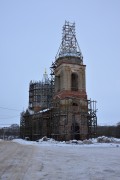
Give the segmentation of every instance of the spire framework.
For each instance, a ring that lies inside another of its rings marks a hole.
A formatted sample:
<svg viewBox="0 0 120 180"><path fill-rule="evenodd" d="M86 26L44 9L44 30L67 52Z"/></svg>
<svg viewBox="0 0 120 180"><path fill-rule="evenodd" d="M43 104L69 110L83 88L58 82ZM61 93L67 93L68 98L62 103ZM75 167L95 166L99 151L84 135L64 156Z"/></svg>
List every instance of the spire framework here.
<svg viewBox="0 0 120 180"><path fill-rule="evenodd" d="M75 29L75 23L71 23L67 21L65 21L65 25L63 26L62 41L62 42L57 53L56 58L56 59L60 57L70 56L74 56L79 57L82 59L83 59L83 57L79 46L76 38Z"/></svg>

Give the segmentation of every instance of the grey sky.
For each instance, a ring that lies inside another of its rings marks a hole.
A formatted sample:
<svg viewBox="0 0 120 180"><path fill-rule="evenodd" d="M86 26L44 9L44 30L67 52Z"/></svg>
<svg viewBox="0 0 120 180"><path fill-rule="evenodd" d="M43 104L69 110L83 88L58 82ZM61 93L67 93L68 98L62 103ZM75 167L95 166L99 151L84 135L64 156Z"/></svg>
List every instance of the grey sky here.
<svg viewBox="0 0 120 180"><path fill-rule="evenodd" d="M17 111L4 109L0 108L0 124L4 124L19 123L20 116L20 112L28 107L28 93L30 80L41 80L45 67L49 73L49 68L56 55L61 42L62 34L62 27L64 24L65 20L76 23L76 36L84 58L84 64L86 64L86 80L88 97L97 101L98 115L98 124L115 124L120 121L120 65L120 0L40 0L0 0L0 88L0 107L2 107L19 110Z"/></svg>

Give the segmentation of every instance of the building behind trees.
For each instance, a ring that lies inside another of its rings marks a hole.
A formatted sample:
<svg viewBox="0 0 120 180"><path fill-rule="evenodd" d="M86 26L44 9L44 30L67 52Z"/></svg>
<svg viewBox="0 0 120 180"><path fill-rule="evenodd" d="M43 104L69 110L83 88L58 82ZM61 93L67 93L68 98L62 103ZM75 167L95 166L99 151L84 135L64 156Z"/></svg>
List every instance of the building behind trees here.
<svg viewBox="0 0 120 180"><path fill-rule="evenodd" d="M11 124L10 126L6 127L1 127L0 130L0 139L9 140L16 139L14 138L19 138L20 136L20 126L17 124Z"/></svg>

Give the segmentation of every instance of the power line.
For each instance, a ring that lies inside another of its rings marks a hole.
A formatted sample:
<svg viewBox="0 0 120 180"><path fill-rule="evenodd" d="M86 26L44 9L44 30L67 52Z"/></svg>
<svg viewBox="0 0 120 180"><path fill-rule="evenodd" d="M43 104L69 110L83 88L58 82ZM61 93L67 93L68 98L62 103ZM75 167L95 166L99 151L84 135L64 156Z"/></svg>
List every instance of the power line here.
<svg viewBox="0 0 120 180"><path fill-rule="evenodd" d="M0 120L6 119L10 119L18 117L20 117L20 114L19 116L17 115L18 116L6 117L0 117Z"/></svg>
<svg viewBox="0 0 120 180"><path fill-rule="evenodd" d="M21 110L9 108L4 107L0 107L0 109L10 110L15 111L21 111Z"/></svg>
<svg viewBox="0 0 120 180"><path fill-rule="evenodd" d="M1 125L12 125L17 123L12 123L10 124L0 124Z"/></svg>

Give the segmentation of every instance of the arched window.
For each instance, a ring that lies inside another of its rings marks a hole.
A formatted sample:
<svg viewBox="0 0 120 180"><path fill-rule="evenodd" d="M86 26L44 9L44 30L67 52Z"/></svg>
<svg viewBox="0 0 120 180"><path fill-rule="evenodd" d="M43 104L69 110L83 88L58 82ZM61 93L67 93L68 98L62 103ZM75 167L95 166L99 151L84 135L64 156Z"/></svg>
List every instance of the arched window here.
<svg viewBox="0 0 120 180"><path fill-rule="evenodd" d="M76 103L71 104L74 106L78 106L78 104Z"/></svg>
<svg viewBox="0 0 120 180"><path fill-rule="evenodd" d="M61 87L60 82L60 75L56 76L55 77L55 90L56 92L60 91L60 85Z"/></svg>
<svg viewBox="0 0 120 180"><path fill-rule="evenodd" d="M78 91L78 75L76 73L72 73L71 76L71 90L74 91Z"/></svg>
<svg viewBox="0 0 120 180"><path fill-rule="evenodd" d="M78 104L74 102L72 105L72 111L77 112L78 110Z"/></svg>
<svg viewBox="0 0 120 180"><path fill-rule="evenodd" d="M58 77L58 90L59 92L61 88L60 79L60 74Z"/></svg>

